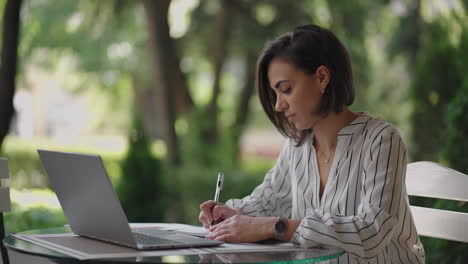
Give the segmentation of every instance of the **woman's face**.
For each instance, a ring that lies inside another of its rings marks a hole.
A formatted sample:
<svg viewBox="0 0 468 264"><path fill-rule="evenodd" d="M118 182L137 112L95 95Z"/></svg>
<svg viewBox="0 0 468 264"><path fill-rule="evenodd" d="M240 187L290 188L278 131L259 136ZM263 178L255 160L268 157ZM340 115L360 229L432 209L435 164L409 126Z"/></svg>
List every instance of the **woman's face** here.
<svg viewBox="0 0 468 264"><path fill-rule="evenodd" d="M300 131L313 128L317 121L323 118L317 113L322 99L322 90L324 91L329 81L329 70L324 66L319 66L314 74L309 75L295 67L294 65L281 58L274 58L270 64L268 70L268 77L271 89L276 93L277 98L275 110L283 113L290 123L291 123Z"/></svg>

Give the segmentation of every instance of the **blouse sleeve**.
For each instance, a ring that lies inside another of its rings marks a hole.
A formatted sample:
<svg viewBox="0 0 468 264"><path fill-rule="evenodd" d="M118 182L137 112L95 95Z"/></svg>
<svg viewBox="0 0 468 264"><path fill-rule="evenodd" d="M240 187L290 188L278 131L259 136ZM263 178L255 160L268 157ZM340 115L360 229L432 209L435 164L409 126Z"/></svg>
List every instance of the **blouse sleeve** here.
<svg viewBox="0 0 468 264"><path fill-rule="evenodd" d="M249 195L241 199L232 199L226 202L227 205L233 208L241 208L245 215L254 216L279 216L289 218L291 215L292 202L291 197L291 188L289 168L289 156L291 143L289 138L284 144L281 152L274 167L266 174L262 183L254 189L254 191Z"/></svg>
<svg viewBox="0 0 468 264"><path fill-rule="evenodd" d="M406 172L406 150L404 144L396 131L392 129L373 139L367 151L362 154L364 158L364 173L359 177L362 181L361 198L357 215L347 216L325 214L320 210L314 210L303 219L293 236L292 241L306 247L325 245L340 247L351 253L363 258L370 258L376 256L390 241L397 222L397 214Z"/></svg>

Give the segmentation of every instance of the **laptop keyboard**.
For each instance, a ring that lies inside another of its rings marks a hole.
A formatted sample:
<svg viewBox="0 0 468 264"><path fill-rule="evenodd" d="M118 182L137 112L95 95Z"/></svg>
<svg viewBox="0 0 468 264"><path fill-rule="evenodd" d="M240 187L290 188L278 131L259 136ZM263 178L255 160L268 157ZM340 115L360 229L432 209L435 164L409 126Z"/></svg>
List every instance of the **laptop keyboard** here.
<svg viewBox="0 0 468 264"><path fill-rule="evenodd" d="M154 245L162 245L179 244L183 244L181 243L176 241L170 240L165 239L148 235L143 234L135 232L132 232L132 233L137 244Z"/></svg>

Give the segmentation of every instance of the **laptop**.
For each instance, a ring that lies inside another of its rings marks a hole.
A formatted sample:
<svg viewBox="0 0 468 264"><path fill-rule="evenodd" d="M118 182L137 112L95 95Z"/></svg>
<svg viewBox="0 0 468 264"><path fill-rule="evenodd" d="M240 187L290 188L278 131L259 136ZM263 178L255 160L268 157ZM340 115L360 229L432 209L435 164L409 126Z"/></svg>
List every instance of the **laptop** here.
<svg viewBox="0 0 468 264"><path fill-rule="evenodd" d="M73 233L86 237L142 250L176 248L202 247L219 245L223 242L180 234L173 231L143 228L137 229L131 229L129 223L99 155L92 155L42 150L38 150L39 156L48 175L52 187L56 194Z"/></svg>

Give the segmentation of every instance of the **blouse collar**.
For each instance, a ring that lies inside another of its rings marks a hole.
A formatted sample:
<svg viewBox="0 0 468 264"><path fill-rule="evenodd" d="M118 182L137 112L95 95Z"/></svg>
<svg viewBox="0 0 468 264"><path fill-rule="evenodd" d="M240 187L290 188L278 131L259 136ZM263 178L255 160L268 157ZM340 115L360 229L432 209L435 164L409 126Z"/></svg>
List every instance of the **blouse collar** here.
<svg viewBox="0 0 468 264"><path fill-rule="evenodd" d="M367 112L358 112L358 117L341 129L338 133L338 139L340 139L340 137L352 135L355 130L362 125L364 125L368 120L372 119L372 116Z"/></svg>

